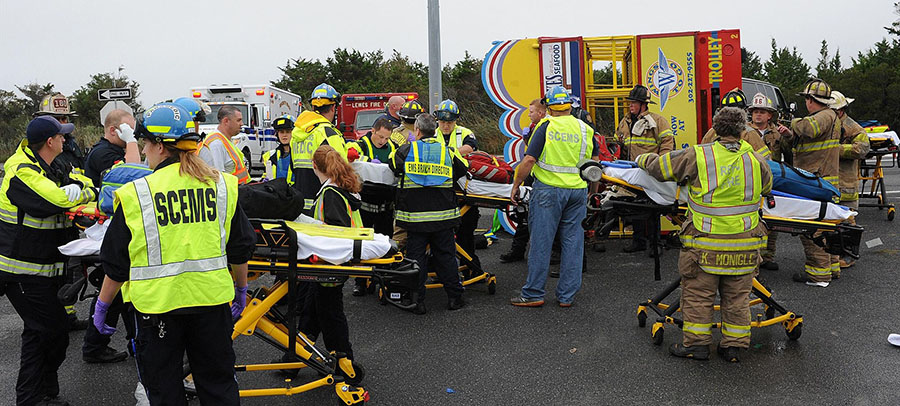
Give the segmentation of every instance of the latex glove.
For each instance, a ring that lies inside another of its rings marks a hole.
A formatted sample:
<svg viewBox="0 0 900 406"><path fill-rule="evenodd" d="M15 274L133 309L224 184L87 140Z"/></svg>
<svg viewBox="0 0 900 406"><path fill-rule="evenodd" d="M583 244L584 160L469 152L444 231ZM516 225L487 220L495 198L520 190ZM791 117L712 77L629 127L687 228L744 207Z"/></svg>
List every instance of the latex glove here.
<svg viewBox="0 0 900 406"><path fill-rule="evenodd" d="M128 143L136 142L136 139L134 135L134 130L126 123L121 123L119 128L115 130L116 133L123 142Z"/></svg>
<svg viewBox="0 0 900 406"><path fill-rule="evenodd" d="M359 152L354 148L350 148L347 152L347 157L349 162L354 162L355 160L360 158Z"/></svg>
<svg viewBox="0 0 900 406"><path fill-rule="evenodd" d="M374 157L371 161L371 163L378 163L378 164L382 163L379 159L375 158Z"/></svg>
<svg viewBox="0 0 900 406"><path fill-rule="evenodd" d="M232 302L231 309L233 319L238 319L246 306L247 292L248 286L240 287L235 286L235 297Z"/></svg>
<svg viewBox="0 0 900 406"><path fill-rule="evenodd" d="M76 184L71 184L60 187L66 194L67 197L70 202L78 202L80 199L82 190L80 186Z"/></svg>
<svg viewBox="0 0 900 406"><path fill-rule="evenodd" d="M94 311L92 318L94 326L100 334L107 335L111 335L116 332L116 329L107 325L105 321L110 304L102 301L101 299L97 298Z"/></svg>

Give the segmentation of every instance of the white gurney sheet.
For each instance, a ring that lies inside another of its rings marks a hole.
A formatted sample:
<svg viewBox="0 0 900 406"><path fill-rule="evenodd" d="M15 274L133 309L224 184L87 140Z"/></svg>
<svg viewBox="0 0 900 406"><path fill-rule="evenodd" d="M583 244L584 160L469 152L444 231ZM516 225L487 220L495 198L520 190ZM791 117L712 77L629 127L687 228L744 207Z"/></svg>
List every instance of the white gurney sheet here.
<svg viewBox="0 0 900 406"><path fill-rule="evenodd" d="M676 182L659 182L640 168L622 168L604 167L603 171L605 175L619 179L634 185L640 186L655 203L665 205L675 203ZM785 218L801 220L815 220L819 218L821 203L817 201L779 196L774 196L775 202L775 207L770 209L763 203L763 214ZM827 203L824 220L845 220L858 214L846 207L832 203ZM687 195L686 186L679 194L680 201L684 203Z"/></svg>
<svg viewBox="0 0 900 406"><path fill-rule="evenodd" d="M887 138L891 140L894 145L900 146L900 138L895 131L887 131L879 133L867 133L867 135L870 139Z"/></svg>
<svg viewBox="0 0 900 406"><path fill-rule="evenodd" d="M59 251L64 255L69 256L82 256L99 255L102 242L110 221L105 221L103 224L97 223L83 231L87 237L74 240L62 246L58 247Z"/></svg>
<svg viewBox="0 0 900 406"><path fill-rule="evenodd" d="M354 240L352 239L312 236L297 232L298 242L298 250L297 255L298 259L305 259L313 255L315 255L329 263L337 265L345 263L351 260L353 256L353 250ZM380 234L374 234L374 240L362 240L361 260L367 260L380 258L388 253L392 245L390 240L387 236Z"/></svg>
<svg viewBox="0 0 900 406"><path fill-rule="evenodd" d="M399 182L390 169L387 164L356 161L351 164L363 181L378 184L396 186ZM464 177L457 182L468 194L492 197L508 198L510 196L512 185L489 182L475 179L468 179ZM524 199L529 195L530 187L520 187L520 197Z"/></svg>

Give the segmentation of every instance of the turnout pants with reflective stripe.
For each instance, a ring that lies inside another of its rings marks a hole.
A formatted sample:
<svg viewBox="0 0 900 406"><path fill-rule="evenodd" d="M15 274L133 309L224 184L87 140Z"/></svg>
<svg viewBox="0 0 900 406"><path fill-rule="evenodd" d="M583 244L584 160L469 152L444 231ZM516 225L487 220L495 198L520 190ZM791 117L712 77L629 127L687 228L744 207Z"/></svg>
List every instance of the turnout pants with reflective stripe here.
<svg viewBox="0 0 900 406"><path fill-rule="evenodd" d="M770 261L775 262L777 237L778 233L776 232L769 232L767 238L767 246L762 251L761 257L765 261Z"/></svg>
<svg viewBox="0 0 900 406"><path fill-rule="evenodd" d="M719 346L728 347L748 348L750 343L750 316L749 297L752 287L753 273L736 276L713 275L702 271L693 256L689 254L691 250L683 250L679 260L679 271L682 277L681 284L682 289L681 306L684 321L683 332L683 342L684 346L708 345L712 344L712 328L715 298L718 293L721 298L722 339Z"/></svg>
<svg viewBox="0 0 900 406"><path fill-rule="evenodd" d="M826 252L823 248L815 244L813 240L804 236L799 236L803 246L806 259L805 261L804 270L811 281L818 282L830 282L832 273L836 269L840 272L838 261L832 262L832 256Z"/></svg>
<svg viewBox="0 0 900 406"><path fill-rule="evenodd" d="M158 315L147 315L133 311L136 329L135 348L139 378L146 391L151 405L187 405L183 381L183 358L186 352L201 405L240 405L239 391L234 372L235 355L232 346L231 334L233 330L230 307L227 303L215 306L190 308Z"/></svg>

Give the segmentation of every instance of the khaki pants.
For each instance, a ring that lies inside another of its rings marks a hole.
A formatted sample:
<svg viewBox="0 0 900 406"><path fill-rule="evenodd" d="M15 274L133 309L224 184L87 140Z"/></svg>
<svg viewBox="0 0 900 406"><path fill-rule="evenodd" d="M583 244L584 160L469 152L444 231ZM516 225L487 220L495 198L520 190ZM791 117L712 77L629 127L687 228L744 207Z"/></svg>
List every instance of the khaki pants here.
<svg viewBox="0 0 900 406"><path fill-rule="evenodd" d="M768 235L767 245L765 249L762 250L762 260L775 262L776 248L776 244L778 232L770 231Z"/></svg>
<svg viewBox="0 0 900 406"><path fill-rule="evenodd" d="M683 335L684 346L708 345L712 343L711 333L714 309L714 301L718 293L721 298L722 336L720 346L729 347L748 348L750 343L750 311L749 300L754 273L736 276L725 276L710 274L703 271L697 262L697 254L691 250L682 250L679 259L679 270L682 278L681 308L684 322Z"/></svg>
<svg viewBox="0 0 900 406"><path fill-rule="evenodd" d="M399 251L404 251L406 244L408 235L407 230L400 227L395 222L394 226L394 230L392 238L396 243Z"/></svg>
<svg viewBox="0 0 900 406"><path fill-rule="evenodd" d="M813 240L804 236L800 236L801 242L803 246L806 259L805 264L805 271L811 281L818 282L830 282L832 278L831 276L834 271L840 272L838 257L828 254L825 250L814 243Z"/></svg>

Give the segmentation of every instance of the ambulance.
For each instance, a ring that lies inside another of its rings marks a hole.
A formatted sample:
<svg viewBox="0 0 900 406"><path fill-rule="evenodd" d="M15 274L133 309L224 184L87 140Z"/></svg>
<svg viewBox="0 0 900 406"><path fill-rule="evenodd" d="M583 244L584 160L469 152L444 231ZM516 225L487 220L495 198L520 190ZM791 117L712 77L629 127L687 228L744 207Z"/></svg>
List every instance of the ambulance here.
<svg viewBox="0 0 900 406"><path fill-rule="evenodd" d="M261 154L278 146L278 141L271 123L274 119L286 114L297 117L303 108L301 96L270 85L236 85L213 85L205 87L194 87L191 91L191 97L207 103L212 110L200 127L201 132L210 133L216 130L218 124L217 113L224 105L232 105L240 109L243 119L242 132L232 138L236 148L244 155L245 161L254 174L264 169Z"/></svg>

